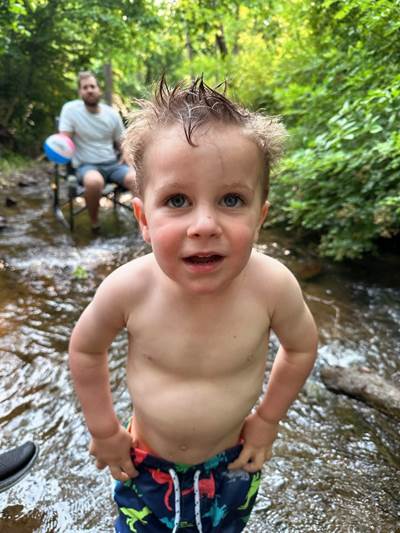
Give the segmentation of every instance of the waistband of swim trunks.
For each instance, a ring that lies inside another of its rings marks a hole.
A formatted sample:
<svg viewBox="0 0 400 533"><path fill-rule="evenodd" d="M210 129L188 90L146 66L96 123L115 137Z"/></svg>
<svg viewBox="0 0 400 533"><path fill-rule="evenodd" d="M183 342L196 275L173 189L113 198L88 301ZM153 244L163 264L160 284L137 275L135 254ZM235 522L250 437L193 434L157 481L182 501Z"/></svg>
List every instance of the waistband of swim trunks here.
<svg viewBox="0 0 400 533"><path fill-rule="evenodd" d="M134 448L131 453L133 461L136 467L144 466L151 468L156 468L163 471L168 472L171 468L178 472L184 473L198 470L203 471L207 471L218 469L218 468L225 469L227 465L236 459L239 455L242 449L242 444L238 444L219 453L200 464L190 465L179 463L174 463L157 456L155 456L146 451L139 448Z"/></svg>

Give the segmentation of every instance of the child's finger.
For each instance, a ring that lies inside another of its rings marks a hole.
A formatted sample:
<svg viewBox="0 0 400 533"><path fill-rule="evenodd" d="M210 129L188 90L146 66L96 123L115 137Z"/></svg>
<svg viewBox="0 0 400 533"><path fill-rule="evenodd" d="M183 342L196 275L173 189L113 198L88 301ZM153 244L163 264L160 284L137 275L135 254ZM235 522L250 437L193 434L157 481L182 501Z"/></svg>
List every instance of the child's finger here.
<svg viewBox="0 0 400 533"><path fill-rule="evenodd" d="M108 464L98 459L96 459L95 464L97 469L101 470L105 468L107 465Z"/></svg>
<svg viewBox="0 0 400 533"><path fill-rule="evenodd" d="M266 452L264 462L269 461L272 457L272 447Z"/></svg>
<svg viewBox="0 0 400 533"><path fill-rule="evenodd" d="M261 470L265 462L269 460L271 458L272 454L271 450L270 449L267 453L263 450L256 453L251 457L249 462L242 468L249 473L253 473L258 471Z"/></svg>
<svg viewBox="0 0 400 533"><path fill-rule="evenodd" d="M130 477L128 478L134 478L138 476L138 472L129 458L128 460L124 462L121 466L122 470Z"/></svg>
<svg viewBox="0 0 400 533"><path fill-rule="evenodd" d="M263 465L263 461L257 460L256 460L248 462L246 465L243 466L243 470L250 473L254 473L260 470L262 470L261 469Z"/></svg>
<svg viewBox="0 0 400 533"><path fill-rule="evenodd" d="M237 459L228 465L228 470L234 470L243 469L243 467L247 464L251 457L252 453L253 453L251 449L247 448L243 448L243 449Z"/></svg>
<svg viewBox="0 0 400 533"><path fill-rule="evenodd" d="M129 478L128 474L122 471L120 467L110 466L110 471L113 478L122 482L124 482L128 480Z"/></svg>

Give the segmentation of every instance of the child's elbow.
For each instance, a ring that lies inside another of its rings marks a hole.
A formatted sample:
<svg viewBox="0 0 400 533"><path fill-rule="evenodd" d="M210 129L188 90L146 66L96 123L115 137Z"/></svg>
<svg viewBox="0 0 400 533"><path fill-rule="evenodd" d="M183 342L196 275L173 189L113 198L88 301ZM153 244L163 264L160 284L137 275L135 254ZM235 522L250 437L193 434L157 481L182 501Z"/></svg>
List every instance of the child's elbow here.
<svg viewBox="0 0 400 533"><path fill-rule="evenodd" d="M82 355L85 351L84 344L84 339L80 330L79 322L74 328L71 334L68 347L68 360L70 369L73 374L78 369Z"/></svg>

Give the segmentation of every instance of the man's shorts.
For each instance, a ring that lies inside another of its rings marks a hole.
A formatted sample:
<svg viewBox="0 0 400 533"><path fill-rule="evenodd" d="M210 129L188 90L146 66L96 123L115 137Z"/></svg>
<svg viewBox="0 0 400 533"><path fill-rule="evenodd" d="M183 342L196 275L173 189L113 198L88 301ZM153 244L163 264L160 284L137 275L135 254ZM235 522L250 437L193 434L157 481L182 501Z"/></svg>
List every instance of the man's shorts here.
<svg viewBox="0 0 400 533"><path fill-rule="evenodd" d="M139 473L138 477L131 479L124 483L117 481L115 487L114 498L119 508L119 515L114 526L117 532L156 533L238 533L243 530L248 520L258 492L261 473L248 473L243 470L231 471L227 470L227 465L237 458L243 446L238 445L214 456L202 464L192 466L172 463L150 454L138 448L132 450L132 460Z"/></svg>
<svg viewBox="0 0 400 533"><path fill-rule="evenodd" d="M103 176L105 183L115 183L123 187L124 185L124 180L129 170L129 168L126 164L120 163L116 160L111 161L98 163L85 163L79 166L76 170L76 174L79 184L83 186L83 179L85 174L90 170L97 170Z"/></svg>

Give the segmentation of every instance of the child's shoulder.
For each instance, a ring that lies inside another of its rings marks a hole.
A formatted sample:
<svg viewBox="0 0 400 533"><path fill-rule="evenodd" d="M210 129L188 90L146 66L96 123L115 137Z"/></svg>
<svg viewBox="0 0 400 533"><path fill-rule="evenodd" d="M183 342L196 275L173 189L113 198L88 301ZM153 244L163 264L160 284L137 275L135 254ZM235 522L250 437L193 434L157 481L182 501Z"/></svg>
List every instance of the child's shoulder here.
<svg viewBox="0 0 400 533"><path fill-rule="evenodd" d="M151 253L129 261L129 262L122 265L108 275L100 285L98 291L112 291L122 295L131 294L138 294L153 284L155 273L155 262L153 254Z"/></svg>
<svg viewBox="0 0 400 533"><path fill-rule="evenodd" d="M254 250L251 259L252 267L251 265L250 277L259 294L259 297L266 299L270 305L274 306L281 302L286 298L301 297L301 288L295 276L283 263L276 259L263 253Z"/></svg>
<svg viewBox="0 0 400 533"><path fill-rule="evenodd" d="M262 253L254 251L252 256L253 266L253 271L250 276L255 281L259 297L264 298L272 315L281 310L290 309L302 305L303 297L301 288L294 274L280 261Z"/></svg>
<svg viewBox="0 0 400 533"><path fill-rule="evenodd" d="M259 275L275 283L280 282L284 283L288 280L295 280L293 273L280 261L270 256L253 249L251 259L253 271L260 273Z"/></svg>
<svg viewBox="0 0 400 533"><path fill-rule="evenodd" d="M113 271L110 275L123 275L133 273L140 272L144 275L149 274L152 272L155 261L153 253L148 253L132 260L122 265Z"/></svg>

